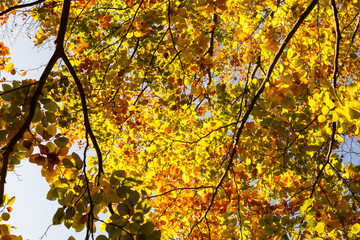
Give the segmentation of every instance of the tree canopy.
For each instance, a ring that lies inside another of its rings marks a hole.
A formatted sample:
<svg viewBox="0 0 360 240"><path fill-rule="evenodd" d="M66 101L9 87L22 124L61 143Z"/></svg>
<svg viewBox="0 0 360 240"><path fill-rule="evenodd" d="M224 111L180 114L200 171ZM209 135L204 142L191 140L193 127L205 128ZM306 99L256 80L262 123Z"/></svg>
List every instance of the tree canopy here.
<svg viewBox="0 0 360 240"><path fill-rule="evenodd" d="M26 73L11 62L11 48L0 41L0 71L12 74L1 78L0 107L0 206L1 216L0 235L2 240L19 239L23 237L13 235L7 221L12 210L13 197L6 194L6 175L25 160L40 166L42 175L49 184L48 201L58 201L59 207L54 213L53 223L84 232L85 239L94 239L94 232L102 233L97 239L358 239L360 235L360 166L358 149L360 129L360 83L359 40L360 2L356 0L212 0L44 0L30 1L2 0L0 4L0 27L5 28L12 17L26 29L31 23L34 42L40 49L46 44L54 44L53 53L39 79L26 79ZM74 151L76 147L83 150L81 156Z"/></svg>

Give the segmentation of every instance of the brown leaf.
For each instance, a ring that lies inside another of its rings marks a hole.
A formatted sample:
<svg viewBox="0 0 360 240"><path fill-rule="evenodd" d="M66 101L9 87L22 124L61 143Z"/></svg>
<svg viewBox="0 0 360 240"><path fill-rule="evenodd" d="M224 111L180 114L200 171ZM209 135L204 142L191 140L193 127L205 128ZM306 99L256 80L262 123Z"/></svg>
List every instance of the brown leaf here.
<svg viewBox="0 0 360 240"><path fill-rule="evenodd" d="M61 150L58 151L58 155L60 156L64 156L67 155L69 148L65 146L59 149Z"/></svg>
<svg viewBox="0 0 360 240"><path fill-rule="evenodd" d="M23 146L29 150L30 150L31 146L32 148L33 143L30 141L25 140L23 143Z"/></svg>

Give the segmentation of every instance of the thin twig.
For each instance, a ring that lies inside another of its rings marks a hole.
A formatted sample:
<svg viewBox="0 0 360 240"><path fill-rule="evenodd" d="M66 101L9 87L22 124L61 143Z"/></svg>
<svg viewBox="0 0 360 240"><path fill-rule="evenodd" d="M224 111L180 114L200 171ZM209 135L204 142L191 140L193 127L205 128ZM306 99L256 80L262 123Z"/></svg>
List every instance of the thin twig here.
<svg viewBox="0 0 360 240"><path fill-rule="evenodd" d="M357 20L356 25L353 32L351 36L351 42L353 43L355 39L355 38L360 26L360 14Z"/></svg>
<svg viewBox="0 0 360 240"><path fill-rule="evenodd" d="M84 149L83 156L83 171L86 184L86 192L88 193L89 201L90 206L88 214L86 235L85 239L87 240L90 238L90 234L91 235L93 239L93 233L94 213L93 215L94 205L92 200L91 193L89 183L90 182L86 172L87 164L86 165L87 152L89 145L88 133L86 130L86 135L85 137L86 141L86 145Z"/></svg>
<svg viewBox="0 0 360 240"><path fill-rule="evenodd" d="M36 82L23 86L22 86L15 88L14 88L10 90L1 92L0 95L1 96L12 92L15 91L25 88L26 88L39 83L37 80Z"/></svg>
<svg viewBox="0 0 360 240"><path fill-rule="evenodd" d="M213 186L202 186L198 187L187 187L171 189L171 190L164 192L160 194L149 196L144 198L146 199L157 198L155 197L163 196L175 191L190 190L208 189L210 188L213 189L216 187Z"/></svg>

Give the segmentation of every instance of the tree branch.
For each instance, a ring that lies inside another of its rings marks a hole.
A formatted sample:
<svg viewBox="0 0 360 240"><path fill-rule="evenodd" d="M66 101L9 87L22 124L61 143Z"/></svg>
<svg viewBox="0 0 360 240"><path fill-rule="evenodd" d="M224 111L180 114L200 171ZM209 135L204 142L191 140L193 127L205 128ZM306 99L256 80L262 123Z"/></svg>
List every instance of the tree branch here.
<svg viewBox="0 0 360 240"><path fill-rule="evenodd" d="M37 0L37 1L30 3L18 5L10 7L7 9L1 12L0 11L0 16L2 16L12 11L12 10L21 9L19 8L24 8L32 6L39 4L43 2L45 2L45 0Z"/></svg>
<svg viewBox="0 0 360 240"><path fill-rule="evenodd" d="M208 50L207 51L205 54L205 55L208 54L212 57L213 56L214 48L214 43L215 31L217 23L218 16L215 12L213 15L212 24L213 25L210 34L211 32L211 36ZM208 77L208 81L207 85L208 87L211 83L212 79L211 75L211 71L209 67L207 67L206 72L207 70Z"/></svg>
<svg viewBox="0 0 360 240"><path fill-rule="evenodd" d="M35 82L24 86L22 86L15 88L14 88L10 90L1 92L0 95L1 96L15 91L25 88L27 88L33 85L38 84L38 81Z"/></svg>
<svg viewBox="0 0 360 240"><path fill-rule="evenodd" d="M331 5L333 9L334 20L336 31L335 33L336 35L335 51L334 58L334 69L332 79L332 86L334 90L336 89L337 85L338 65L339 52L340 42L342 37L341 36L338 17L337 15L338 13L338 9L337 11L335 0L331 0ZM310 195L310 199L313 196L317 185L326 166L329 164L333 146L335 142L336 126L336 122L335 122L333 123L332 124L332 133L331 138L326 156L326 161L320 171L313 185L312 191Z"/></svg>
<svg viewBox="0 0 360 240"><path fill-rule="evenodd" d="M222 184L229 171L236 153L236 146L238 145L242 131L245 126L245 124L251 113L257 101L265 88L265 84L270 80L271 75L278 60L286 47L288 43L294 35L300 26L316 5L319 0L313 0L307 8L302 14L294 25L291 30L285 38L284 42L281 45L273 60L269 66L266 76L252 100L247 111L245 113L241 121L241 125L237 131L235 141L231 150L228 164L215 189L211 200L207 209L203 215L196 224L192 226L186 238L189 238L194 228L205 219L213 204L218 190Z"/></svg>
<svg viewBox="0 0 360 240"><path fill-rule="evenodd" d="M59 29L57 38L59 39L54 52L42 74L38 82L38 84L34 94L30 101L30 108L29 113L24 122L15 136L11 138L8 144L3 148L2 159L2 164L0 176L0 207L3 203L3 197L8 165L10 156L16 144L22 137L24 133L30 126L32 120L34 116L38 100L43 88L50 73L53 67L63 51L63 43L67 25L70 7L70 0L64 0L63 7Z"/></svg>
<svg viewBox="0 0 360 240"><path fill-rule="evenodd" d="M65 53L66 52L62 52L61 57L62 58L70 73L74 80L79 92L81 101L82 109L84 116L84 122L86 130L87 134L88 133L93 144L97 155L98 161L98 165L99 169L98 174L98 184L100 179L101 173L104 173L103 168L102 161L102 154L100 148L98 144L95 136L91 128L87 107L85 92L83 87L74 69Z"/></svg>
<svg viewBox="0 0 360 240"><path fill-rule="evenodd" d="M355 39L357 33L359 29L360 23L360 15L357 20L356 25L353 32L351 36L351 42L353 43Z"/></svg>
<svg viewBox="0 0 360 240"><path fill-rule="evenodd" d="M155 197L163 196L175 191L190 190L208 189L210 188L213 189L216 187L213 186L202 186L198 187L187 187L171 189L171 190L164 192L160 194L149 196L144 198L146 199L157 198Z"/></svg>

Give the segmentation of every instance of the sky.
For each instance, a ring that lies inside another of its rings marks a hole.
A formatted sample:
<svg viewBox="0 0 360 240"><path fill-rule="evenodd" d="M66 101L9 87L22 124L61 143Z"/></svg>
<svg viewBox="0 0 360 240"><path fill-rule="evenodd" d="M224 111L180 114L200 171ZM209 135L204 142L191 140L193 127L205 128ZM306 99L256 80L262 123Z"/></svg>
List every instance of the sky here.
<svg viewBox="0 0 360 240"><path fill-rule="evenodd" d="M15 172L8 172L5 188L5 192L9 197L16 196L10 220L2 223L7 223L11 226L14 226L18 229L13 229L12 234L18 235L22 235L24 239L34 240L42 238L42 240L65 240L72 236L78 239L84 239L86 232L76 233L73 229L68 230L64 225L60 225L52 226L48 229L52 222L53 215L60 206L56 201L52 202L46 199L49 186L45 179L41 175L41 167L34 164L29 163L28 159L23 159L20 165L15 168ZM4 30L11 34L3 35L0 28L0 42L4 42L10 49L11 62L15 65L15 70L28 70L26 76L22 77L18 74L13 76L4 74L2 70L0 77L8 77L7 80L36 79L38 80L45 65L51 57L54 47L49 44L47 48L43 48L34 47L33 39L29 39L25 29L15 30L11 33L9 31L11 24L9 24L7 29Z"/></svg>

